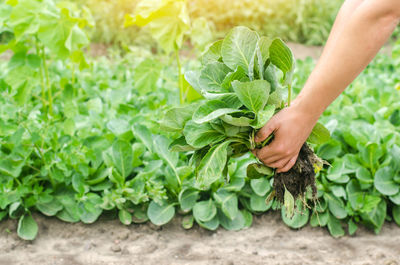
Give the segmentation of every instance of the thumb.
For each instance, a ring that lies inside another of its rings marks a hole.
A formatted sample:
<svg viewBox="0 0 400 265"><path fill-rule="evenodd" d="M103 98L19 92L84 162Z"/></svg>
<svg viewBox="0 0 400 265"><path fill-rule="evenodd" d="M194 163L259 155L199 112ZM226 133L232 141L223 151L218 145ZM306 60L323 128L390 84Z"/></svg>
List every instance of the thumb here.
<svg viewBox="0 0 400 265"><path fill-rule="evenodd" d="M269 137L276 129L276 124L271 119L267 124L262 127L257 133L254 139L256 143L262 142L263 141Z"/></svg>

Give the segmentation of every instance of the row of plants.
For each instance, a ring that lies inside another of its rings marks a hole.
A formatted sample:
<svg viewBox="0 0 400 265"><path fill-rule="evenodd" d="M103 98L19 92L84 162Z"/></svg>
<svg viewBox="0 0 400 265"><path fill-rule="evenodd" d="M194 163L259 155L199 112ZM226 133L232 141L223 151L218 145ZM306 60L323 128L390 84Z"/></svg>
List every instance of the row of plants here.
<svg viewBox="0 0 400 265"><path fill-rule="evenodd" d="M298 67L294 69L291 53L282 41L259 38L256 33L244 28L236 28L222 41L211 46L201 59L202 63L191 60L176 59L175 55L179 49L182 31L177 31L173 38L165 39L156 26L163 16L152 16L145 24L153 23L153 34L159 38L160 47L174 55L153 57L149 53L144 57L138 57L138 53L129 54L123 58L101 59L94 61L85 58L82 49L88 42L84 26L90 24L82 20L80 15L74 16L73 6L46 1L47 9L23 9L28 3L34 7L39 1L25 0L13 5L1 6L9 11L2 19L10 30L22 32L19 38L12 39L7 47L13 50L13 58L0 64L0 220L4 218L18 219L18 236L31 241L37 234L38 228L31 214L36 211L69 222L94 223L104 212L116 216L126 225L150 221L157 225L167 224L176 214L181 215L183 228L191 228L195 223L207 229L214 230L221 226L232 231L251 226L253 215L282 208L278 200L267 200L273 189L273 171L253 165L258 162L248 150L248 140L239 142L236 157L209 160L209 146L218 142L202 144L209 138L200 139L188 129L181 131L185 122L192 118L195 126L212 126L213 135L221 141L233 136L239 139L242 132L229 124L234 121L256 129L272 115L271 106L279 108L288 101L290 88L298 93L313 65L312 61L297 61ZM379 231L385 220L393 220L400 224L399 195L399 91L395 89L398 80L396 74L397 60L381 55L326 112L321 120L333 135L326 143L314 145L315 152L332 165L320 169L317 175L318 201L312 209L302 208L303 203L313 206L311 201L291 199L286 193L287 205L282 210L282 220L292 228L299 228L309 223L313 226L326 226L333 236L343 236L345 226L352 235L360 223ZM237 101L235 94L243 106L216 116L214 110L204 115L207 105L203 99L222 92L229 95L213 105L218 113L225 100ZM56 35L62 31L71 33L55 45L44 38L46 14L52 14L52 25L59 19L68 19L60 24L69 26L52 32ZM260 91L260 102L254 105L245 100L246 91L253 88ZM255 81L272 87L266 101L263 91L254 85ZM139 12L127 20L131 23L138 23ZM80 63L74 61L74 52L82 55ZM242 34L255 40L241 43ZM160 130L160 121L166 112L171 119L164 119ZM176 106L187 102L201 104L202 109L191 104ZM210 149L221 151L228 143ZM243 52L244 58L224 54L236 54ZM205 160L213 162L211 167L205 165ZM17 78L11 78L18 73L26 73ZM164 129L179 131L167 134ZM311 191L305 198L312 199Z"/></svg>

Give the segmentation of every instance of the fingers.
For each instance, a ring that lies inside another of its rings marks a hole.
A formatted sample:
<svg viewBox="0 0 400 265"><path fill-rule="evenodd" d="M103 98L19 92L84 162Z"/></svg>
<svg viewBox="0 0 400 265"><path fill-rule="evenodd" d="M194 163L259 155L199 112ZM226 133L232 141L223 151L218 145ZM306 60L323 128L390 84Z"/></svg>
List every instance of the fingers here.
<svg viewBox="0 0 400 265"><path fill-rule="evenodd" d="M275 161L280 160L286 157L289 158L295 155L291 152L290 148L286 147L279 142L278 143L279 138L276 138L268 145L262 148L257 150L257 157L261 160L266 163L270 163Z"/></svg>
<svg viewBox="0 0 400 265"><path fill-rule="evenodd" d="M279 168L277 169L277 173L287 172L288 171L293 167L297 160L298 155L297 155L293 157L286 163L286 165L281 168Z"/></svg>
<svg viewBox="0 0 400 265"><path fill-rule="evenodd" d="M267 124L258 131L254 139L255 139L255 142L258 143L263 141L269 136L273 133L276 128L275 124L273 121L269 121Z"/></svg>

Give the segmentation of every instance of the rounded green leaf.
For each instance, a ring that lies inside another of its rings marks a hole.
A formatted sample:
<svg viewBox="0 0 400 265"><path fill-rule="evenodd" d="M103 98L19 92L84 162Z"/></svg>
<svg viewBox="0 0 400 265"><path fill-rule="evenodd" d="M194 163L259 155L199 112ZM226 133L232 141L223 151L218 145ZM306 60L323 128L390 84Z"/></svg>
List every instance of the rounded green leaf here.
<svg viewBox="0 0 400 265"><path fill-rule="evenodd" d="M228 230L235 231L243 229L247 224L248 226L248 220L246 220L242 212L243 211L239 211L235 218L233 220L227 217L223 212L219 211L218 212L218 218L220 222L221 226Z"/></svg>
<svg viewBox="0 0 400 265"><path fill-rule="evenodd" d="M328 207L330 211L335 217L339 219L344 219L346 216L347 218L347 212L345 208L345 206L342 200L338 198L331 194L325 193L324 195L325 201L326 199L328 203Z"/></svg>
<svg viewBox="0 0 400 265"><path fill-rule="evenodd" d="M175 213L175 209L173 204L167 204L165 203L162 205L157 204L156 202L152 201L149 206L147 212L147 214L151 222L156 225L163 225L169 222L173 217Z"/></svg>
<svg viewBox="0 0 400 265"><path fill-rule="evenodd" d="M191 210L199 197L199 191L196 191L198 190L188 188L181 191L179 195L179 202L182 209L182 210L187 211Z"/></svg>
<svg viewBox="0 0 400 265"><path fill-rule="evenodd" d="M32 217L31 214L26 214L22 216L21 216L18 223L18 227L17 230L18 236L25 240L32 240L36 237L38 230L38 226L36 222Z"/></svg>
<svg viewBox="0 0 400 265"><path fill-rule="evenodd" d="M232 220L235 218L238 213L238 199L236 194L232 192L229 192L223 189L221 189L214 193L213 196L216 202L220 205L221 209L226 216Z"/></svg>
<svg viewBox="0 0 400 265"><path fill-rule="evenodd" d="M130 225L132 222L132 215L127 211L123 209L119 210L119 212L118 217L119 215L119 220L120 220L122 224L126 225Z"/></svg>
<svg viewBox="0 0 400 265"><path fill-rule="evenodd" d="M213 219L217 212L216 206L215 205L212 199L210 199L206 201L201 201L196 203L193 208L193 214L196 220L198 220L202 222L207 222Z"/></svg>
<svg viewBox="0 0 400 265"><path fill-rule="evenodd" d="M250 207L252 211L257 212L264 212L268 210L272 205L272 201L267 204L266 201L267 196L259 196L256 194L252 194L250 198Z"/></svg>
<svg viewBox="0 0 400 265"><path fill-rule="evenodd" d="M369 170L363 167L361 167L357 169L356 174L357 180L358 178L361 182L368 183L373 183L374 181L371 174Z"/></svg>
<svg viewBox="0 0 400 265"><path fill-rule="evenodd" d="M374 185L378 191L385 195L389 196L397 194L399 191L400 185L394 182L393 178L395 174L395 172L389 167L383 167L385 168L381 168L375 173L374 184Z"/></svg>
<svg viewBox="0 0 400 265"><path fill-rule="evenodd" d="M281 213L282 219L286 225L287 225L292 228L300 228L306 225L308 221L309 217L309 210L307 209L303 209L302 201L298 200L297 200L296 204L297 206L294 212L294 214L290 219L290 215L286 212L286 208L282 206Z"/></svg>
<svg viewBox="0 0 400 265"><path fill-rule="evenodd" d="M250 181L250 185L253 190L257 195L262 197L263 196L270 191L271 187L271 186L268 179L264 177L260 177L262 178L255 179L251 179Z"/></svg>
<svg viewBox="0 0 400 265"><path fill-rule="evenodd" d="M330 213L329 218L327 224L330 234L334 237L339 237L344 236L345 232L341 224L340 220L336 218L332 215Z"/></svg>
<svg viewBox="0 0 400 265"><path fill-rule="evenodd" d="M209 230L216 230L219 226L220 223L217 215L215 215L214 218L209 221L205 222L203 222L195 218L196 222L202 227Z"/></svg>
<svg viewBox="0 0 400 265"><path fill-rule="evenodd" d="M259 111L263 110L268 100L270 89L270 84L265 80L256 80L249 82L241 82L236 80L231 83L234 90L239 99L247 108L247 109L252 111L257 114Z"/></svg>
<svg viewBox="0 0 400 265"><path fill-rule="evenodd" d="M193 215L186 215L188 216L184 216L182 220L182 227L185 229L189 229L193 227L194 220Z"/></svg>
<svg viewBox="0 0 400 265"><path fill-rule="evenodd" d="M255 32L245 27L241 26L232 29L226 36L222 43L221 50L222 57L224 62L230 69L235 70L239 66L243 68L247 74L253 69L250 69L255 56L256 46L259 38Z"/></svg>

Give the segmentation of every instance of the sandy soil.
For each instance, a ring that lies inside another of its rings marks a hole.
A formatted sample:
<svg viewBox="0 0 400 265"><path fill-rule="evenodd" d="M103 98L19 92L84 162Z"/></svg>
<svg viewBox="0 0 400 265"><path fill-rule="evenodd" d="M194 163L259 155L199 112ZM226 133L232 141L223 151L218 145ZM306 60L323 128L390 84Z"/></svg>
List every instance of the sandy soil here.
<svg viewBox="0 0 400 265"><path fill-rule="evenodd" d="M219 229L215 232L206 231L196 225L190 230L184 230L180 225L178 218L161 228L147 224L124 226L116 220L101 220L91 225L65 223L56 219L35 215L40 230L37 238L32 242L20 240L16 234L16 221L8 220L0 223L0 265L7 265L118 265L152 265L177 264L213 265L288 264L319 264L400 265L400 228L391 223L387 223L379 236L363 228L352 237L348 236L338 239L331 238L326 229L306 227L298 231L292 230L283 224L277 212L254 217L252 228L235 232Z"/></svg>

